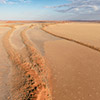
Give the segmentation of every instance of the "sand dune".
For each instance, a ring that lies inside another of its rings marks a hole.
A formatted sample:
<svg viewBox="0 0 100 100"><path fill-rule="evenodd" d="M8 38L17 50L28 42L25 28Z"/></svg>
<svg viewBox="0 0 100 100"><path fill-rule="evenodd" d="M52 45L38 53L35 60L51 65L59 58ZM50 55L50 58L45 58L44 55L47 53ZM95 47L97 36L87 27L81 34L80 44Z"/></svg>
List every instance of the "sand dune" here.
<svg viewBox="0 0 100 100"><path fill-rule="evenodd" d="M99 100L100 98L100 82L99 78L100 74L100 60L99 62L100 56L100 48L99 44L100 32L100 24L92 23L51 23L50 22L45 24L41 23L31 23L33 22L28 23L22 22L18 23L14 22L12 23L8 22L10 23L1 23L0 26L0 100ZM43 28L41 27L44 26Z"/></svg>

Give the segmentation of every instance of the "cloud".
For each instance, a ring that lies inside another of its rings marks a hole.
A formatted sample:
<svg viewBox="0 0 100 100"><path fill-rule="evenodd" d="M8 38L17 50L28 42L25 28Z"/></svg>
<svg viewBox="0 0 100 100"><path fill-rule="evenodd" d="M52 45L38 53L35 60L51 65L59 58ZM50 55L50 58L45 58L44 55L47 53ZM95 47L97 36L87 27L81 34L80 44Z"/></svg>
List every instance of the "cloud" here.
<svg viewBox="0 0 100 100"><path fill-rule="evenodd" d="M67 3L62 5L52 6L46 6L46 8L51 8L58 12L67 13L65 12L70 13L77 13L75 12L80 13L94 12L100 10L100 0L70 0L71 2L72 3Z"/></svg>
<svg viewBox="0 0 100 100"><path fill-rule="evenodd" d="M100 20L100 10L90 13L84 14L76 15L70 18L70 19L77 20Z"/></svg>
<svg viewBox="0 0 100 100"><path fill-rule="evenodd" d="M0 3L6 4L6 0L0 0Z"/></svg>
<svg viewBox="0 0 100 100"><path fill-rule="evenodd" d="M21 2L26 3L30 3L32 1L30 0L18 0Z"/></svg>
<svg viewBox="0 0 100 100"><path fill-rule="evenodd" d="M25 3L30 3L32 1L30 0L0 0L0 3L3 4L12 4Z"/></svg>
<svg viewBox="0 0 100 100"><path fill-rule="evenodd" d="M93 6L93 7L95 11L99 10L99 7L97 6Z"/></svg>

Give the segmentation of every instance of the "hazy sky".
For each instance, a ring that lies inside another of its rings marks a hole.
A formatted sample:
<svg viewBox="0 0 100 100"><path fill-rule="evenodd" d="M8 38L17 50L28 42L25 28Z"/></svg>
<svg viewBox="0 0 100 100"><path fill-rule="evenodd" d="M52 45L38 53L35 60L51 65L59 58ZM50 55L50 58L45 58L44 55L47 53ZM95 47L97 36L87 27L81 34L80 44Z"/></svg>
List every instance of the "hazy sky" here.
<svg viewBox="0 0 100 100"><path fill-rule="evenodd" d="M0 0L0 19L3 20L72 20L90 20L100 20L100 0Z"/></svg>

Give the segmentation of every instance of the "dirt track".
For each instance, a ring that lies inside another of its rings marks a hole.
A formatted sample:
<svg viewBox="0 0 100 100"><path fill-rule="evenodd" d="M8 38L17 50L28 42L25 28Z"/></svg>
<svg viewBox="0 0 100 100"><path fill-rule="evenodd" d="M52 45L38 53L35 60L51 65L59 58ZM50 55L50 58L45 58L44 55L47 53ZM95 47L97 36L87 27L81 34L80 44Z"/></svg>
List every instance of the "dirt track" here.
<svg viewBox="0 0 100 100"><path fill-rule="evenodd" d="M10 94L9 93L10 89L9 84L9 80L11 69L11 63L10 62L8 58L7 60L7 54L3 46L2 41L3 36L7 33L6 32L10 30L10 28L0 27L0 100L7 100L7 98Z"/></svg>
<svg viewBox="0 0 100 100"><path fill-rule="evenodd" d="M0 91L1 89L0 96L1 96L0 100L42 100L46 99L47 100L51 100L51 95L49 87L48 77L48 69L46 68L44 58L38 52L34 47L34 46L26 36L26 31L34 26L32 25L20 26L20 29L17 28L19 28L18 25L8 25L4 26L4 28L5 30L7 26L8 27L6 32L4 31L5 34L3 36L1 35L1 43L2 41L1 48L2 55L0 57L2 62L0 63L1 65L0 69L1 73L1 78ZM10 61L11 65L8 63L7 62L7 66L5 66L6 62L2 63L6 58L8 62L9 61ZM19 39L20 41L20 43L18 44L19 41L16 41L12 39ZM24 46L20 46L21 43ZM10 75L10 78L8 78L8 75ZM20 38L18 38L19 36L20 34ZM6 53L6 55L4 54L2 53ZM18 34L17 36L15 35ZM4 59L1 58L3 57ZM0 33L2 34L4 33ZM17 42L17 46L16 44ZM9 95L8 93L9 91Z"/></svg>

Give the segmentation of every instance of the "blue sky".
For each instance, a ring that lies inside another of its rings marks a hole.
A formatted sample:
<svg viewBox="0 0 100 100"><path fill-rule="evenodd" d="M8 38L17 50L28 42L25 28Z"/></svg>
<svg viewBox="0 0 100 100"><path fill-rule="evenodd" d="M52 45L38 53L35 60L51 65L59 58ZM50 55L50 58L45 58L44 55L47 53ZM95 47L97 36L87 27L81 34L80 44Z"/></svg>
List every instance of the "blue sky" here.
<svg viewBox="0 0 100 100"><path fill-rule="evenodd" d="M0 20L100 20L100 0L0 0Z"/></svg>

